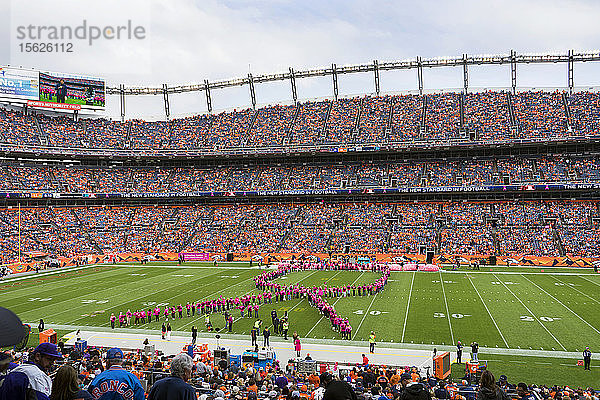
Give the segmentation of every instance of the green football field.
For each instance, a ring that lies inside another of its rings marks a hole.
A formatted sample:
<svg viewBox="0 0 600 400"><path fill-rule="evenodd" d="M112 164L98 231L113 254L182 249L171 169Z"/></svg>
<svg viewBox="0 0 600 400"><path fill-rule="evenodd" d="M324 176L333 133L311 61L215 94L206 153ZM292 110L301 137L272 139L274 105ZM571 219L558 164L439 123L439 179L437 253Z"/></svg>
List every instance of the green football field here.
<svg viewBox="0 0 600 400"><path fill-rule="evenodd" d="M329 300L341 314L348 317L353 328L353 340L366 340L371 330L376 331L378 342L452 345L459 340L466 344L476 339L482 347L568 351L582 351L585 347L600 342L600 277L589 270L559 270L519 269L512 272L499 268L492 271L424 272L393 272L385 290L374 296L335 298ZM251 278L261 272L241 264L232 264L214 268L199 263L182 267L176 265L146 266L101 266L0 283L0 304L13 310L25 321L34 322L42 318L47 323L78 326L108 327L110 314L167 304L174 305L190 301L241 295L255 291ZM325 319L303 299L261 305L260 317L269 325L271 309L276 309L279 314L289 311L291 331L297 331L302 338L339 339L339 335L331 329L329 321ZM377 273L352 271L293 272L280 280L288 284L299 283L306 286L360 284L372 282L378 277ZM171 321L174 330L185 331L195 325L204 331L204 318L188 318ZM233 333L248 333L254 318L242 318L236 309ZM224 327L224 321L220 314L212 314L213 327ZM138 326L144 329L159 329L162 321Z"/></svg>

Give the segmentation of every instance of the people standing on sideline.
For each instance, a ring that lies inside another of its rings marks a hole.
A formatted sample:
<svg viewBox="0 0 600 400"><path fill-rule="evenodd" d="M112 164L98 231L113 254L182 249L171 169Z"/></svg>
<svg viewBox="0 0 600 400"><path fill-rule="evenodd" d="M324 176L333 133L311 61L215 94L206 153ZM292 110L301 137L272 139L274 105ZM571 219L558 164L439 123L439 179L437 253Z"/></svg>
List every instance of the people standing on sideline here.
<svg viewBox="0 0 600 400"><path fill-rule="evenodd" d="M113 312L110 317L111 328L114 329L115 327L116 316L115 316Z"/></svg>
<svg viewBox="0 0 600 400"><path fill-rule="evenodd" d="M194 326L192 326L191 330L192 340L192 344L195 345L197 338L197 332L198 332L196 327Z"/></svg>
<svg viewBox="0 0 600 400"><path fill-rule="evenodd" d="M254 326L251 330L250 334L251 336L251 344L252 346L256 346L257 345L257 341L258 329L255 327Z"/></svg>
<svg viewBox="0 0 600 400"><path fill-rule="evenodd" d="M41 332L45 330L45 324L43 320L44 319L40 319L38 326L38 331Z"/></svg>
<svg viewBox="0 0 600 400"><path fill-rule="evenodd" d="M300 340L298 336L296 336L294 340L294 348L296 352L297 357L300 357L301 348L301 344Z"/></svg>
<svg viewBox="0 0 600 400"><path fill-rule="evenodd" d="M163 321L161 329L162 339L164 340L166 336L166 326L164 322Z"/></svg>
<svg viewBox="0 0 600 400"><path fill-rule="evenodd" d="M277 312L276 310L272 310L271 313L272 324L275 325L275 320L277 317Z"/></svg>
<svg viewBox="0 0 600 400"><path fill-rule="evenodd" d="M374 349L376 342L376 336L373 330L371 333L369 339L369 343L370 353L374 353Z"/></svg>
<svg viewBox="0 0 600 400"><path fill-rule="evenodd" d="M475 341L474 340L471 344L471 357L472 361L478 361L478 350L479 346L477 342Z"/></svg>
<svg viewBox="0 0 600 400"><path fill-rule="evenodd" d="M591 370L591 358L592 354L588 347L587 346L583 353L584 365L584 370Z"/></svg>
<svg viewBox="0 0 600 400"><path fill-rule="evenodd" d="M270 334L269 327L265 327L263 333L263 347L269 347L269 340Z"/></svg>
<svg viewBox="0 0 600 400"><path fill-rule="evenodd" d="M460 364L462 363L462 356L463 346L459 340L457 343L457 363Z"/></svg>
<svg viewBox="0 0 600 400"><path fill-rule="evenodd" d="M169 400L173 399L186 400L196 400L195 389L186 382L191 378L194 365L192 358L183 352L174 357L171 363L171 376L156 381L150 390L147 400Z"/></svg>
<svg viewBox="0 0 600 400"><path fill-rule="evenodd" d="M171 336L172 330L170 323L171 322L167 322L167 328L166 326L167 332L167 340L171 340Z"/></svg>
<svg viewBox="0 0 600 400"><path fill-rule="evenodd" d="M284 340L288 340L287 335L288 335L289 325L288 319L284 319L282 326L283 333L284 337Z"/></svg>

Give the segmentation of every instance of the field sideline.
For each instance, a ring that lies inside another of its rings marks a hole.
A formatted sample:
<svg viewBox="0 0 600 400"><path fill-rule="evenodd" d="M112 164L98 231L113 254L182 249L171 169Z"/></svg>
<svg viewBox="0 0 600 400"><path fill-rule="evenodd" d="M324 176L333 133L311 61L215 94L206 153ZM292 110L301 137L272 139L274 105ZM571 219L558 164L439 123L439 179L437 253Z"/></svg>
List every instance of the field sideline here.
<svg viewBox="0 0 600 400"><path fill-rule="evenodd" d="M374 296L331 299L338 312L350 319L354 340L365 340L372 329L376 331L378 342L407 343L430 345L452 345L459 340L467 344L476 339L482 347L578 352L600 341L600 294L600 277L587 269L560 269L500 268L478 271L442 271L438 273L410 272L393 272L385 290ZM176 304L222 296L235 296L256 292L251 279L262 271L243 264L223 264L216 268L209 264L196 263L188 265L102 265L51 274L16 278L0 283L0 304L13 310L25 321L36 321L43 318L46 323L92 327L108 327L110 314L151 307L157 304ZM288 310L290 317L290 330L299 332L300 337L324 339L340 339L326 320L302 298L261 306L260 315L266 325L270 325L270 312L274 307L280 314ZM299 283L310 286L322 285L368 284L379 276L370 272L346 271L308 271L292 273L280 280L288 284ZM190 331L192 324L204 330L203 318L186 318L170 321L175 331ZM241 317L235 309L233 333L247 334L254 319ZM221 315L213 314L211 319L215 327L224 327ZM144 329L159 329L162 322L139 325Z"/></svg>

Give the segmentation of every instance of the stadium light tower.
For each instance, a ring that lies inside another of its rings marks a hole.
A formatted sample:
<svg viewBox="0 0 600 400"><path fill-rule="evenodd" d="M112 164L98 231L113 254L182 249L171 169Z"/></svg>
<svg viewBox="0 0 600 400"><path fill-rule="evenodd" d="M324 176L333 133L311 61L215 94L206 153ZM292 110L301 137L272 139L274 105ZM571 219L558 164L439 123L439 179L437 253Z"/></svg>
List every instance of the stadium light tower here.
<svg viewBox="0 0 600 400"><path fill-rule="evenodd" d="M572 94L574 87L574 63L573 50L569 50L568 52L567 73L567 85L569 90L569 94Z"/></svg>
<svg viewBox="0 0 600 400"><path fill-rule="evenodd" d="M332 70L333 90L334 98L337 102L338 96L338 88L337 71L336 64L332 64Z"/></svg>
<svg viewBox="0 0 600 400"><path fill-rule="evenodd" d="M295 105L296 103L297 105L297 90L296 86L295 75L294 71L292 67L289 67L290 76L290 80L292 92L292 97Z"/></svg>
<svg viewBox="0 0 600 400"><path fill-rule="evenodd" d="M170 115L170 109L168 92L167 83L163 84L163 95L165 114L166 119L168 122Z"/></svg>
<svg viewBox="0 0 600 400"><path fill-rule="evenodd" d="M419 94L422 95L423 93L423 73L422 60L420 56L417 56L417 74L418 84Z"/></svg>
<svg viewBox="0 0 600 400"><path fill-rule="evenodd" d="M119 87L120 103L121 122L125 122L125 86L121 83Z"/></svg>
<svg viewBox="0 0 600 400"><path fill-rule="evenodd" d="M253 111L254 110L256 109L256 98L255 94L254 81L251 73L249 73L248 76L248 80L250 92L251 99Z"/></svg>
<svg viewBox="0 0 600 400"><path fill-rule="evenodd" d="M464 89L464 93L467 94L469 82L468 75L468 71L467 54L463 54L463 73Z"/></svg>
<svg viewBox="0 0 600 400"><path fill-rule="evenodd" d="M513 49L510 53L511 71L511 83L512 93L514 94L516 93L517 77L517 73L516 69L517 65L516 57L516 53Z"/></svg>
<svg viewBox="0 0 600 400"><path fill-rule="evenodd" d="M379 95L380 93L380 87L379 68L378 62L379 61L375 60L373 62L374 77L375 87L375 91L376 95Z"/></svg>
<svg viewBox="0 0 600 400"><path fill-rule="evenodd" d="M204 81L204 85L206 97L208 112L211 113L212 113L212 106L210 90L210 86L208 80L205 79Z"/></svg>

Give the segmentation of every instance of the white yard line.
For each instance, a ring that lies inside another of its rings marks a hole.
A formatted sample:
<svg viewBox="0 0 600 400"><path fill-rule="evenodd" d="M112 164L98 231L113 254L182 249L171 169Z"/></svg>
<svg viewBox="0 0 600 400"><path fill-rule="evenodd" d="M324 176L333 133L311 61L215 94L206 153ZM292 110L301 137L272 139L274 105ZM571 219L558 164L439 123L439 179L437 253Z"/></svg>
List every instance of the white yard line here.
<svg viewBox="0 0 600 400"><path fill-rule="evenodd" d="M322 315L320 319L317 322L308 332L305 336L305 337L309 337L310 333L314 330L319 323L324 319L324 315ZM359 276L350 286L352 286L361 278L364 273L364 270ZM333 307L341 298L340 296L333 304Z"/></svg>
<svg viewBox="0 0 600 400"><path fill-rule="evenodd" d="M221 290L219 290L206 296L198 300L199 301L207 299L209 297L219 293L223 291ZM249 280L254 278L254 276L251 276L251 277L234 285L228 287L227 289L234 287ZM195 321L191 321L185 324L178 328L183 328L189 325ZM246 293L246 294L250 293L256 289L253 289ZM213 284L214 282L210 283Z"/></svg>
<svg viewBox="0 0 600 400"><path fill-rule="evenodd" d="M549 272L528 272L496 271L498 272L490 271L460 271L444 270L445 273L454 274L485 274L508 275L549 275ZM577 276L581 276L581 273L573 272L552 272L553 275ZM583 274L585 275L596 276L592 274ZM567 267L556 267L558 268L562 268L566 269ZM576 266L571 268L576 269Z"/></svg>
<svg viewBox="0 0 600 400"><path fill-rule="evenodd" d="M65 302L71 302L74 300L84 298L90 298L92 295L88 293L80 296L72 297L59 301L54 301L49 304L36 308L36 312L46 307L52 307ZM52 314L45 315L44 318L50 318L68 312L72 312L79 309L84 309L90 304L82 304L75 306L67 307L63 310ZM131 282L120 284L111 289L116 293L115 295L102 297L98 300L107 300L117 298L123 298L123 292L114 289L124 285L130 284ZM147 288L151 288L157 284L155 281L151 283L146 283L136 287L135 289L129 292L129 294L138 292L142 290L147 290ZM80 317L67 323L74 322L87 317ZM148 294L134 299L132 300L137 300L148 296ZM164 289L153 293L155 294L170 289ZM110 290L105 288L100 291L106 292ZM125 303L120 303L110 307L116 307L119 305ZM148 278L149 279L158 278L159 276ZM208 284L198 286L200 287L208 286ZM101 305L109 304L111 303L104 303ZM97 295L95 299L98 299ZM127 302L131 300L128 299Z"/></svg>
<svg viewBox="0 0 600 400"><path fill-rule="evenodd" d="M410 288L405 316L403 325L403 329L402 333L401 342L404 342L405 332L407 321L409 310L411 297L412 295L413 285L415 274L415 272L413 271Z"/></svg>
<svg viewBox="0 0 600 400"><path fill-rule="evenodd" d="M289 283L289 285L294 285L303 281L314 274L314 273L318 271L314 271L314 272L310 274L298 281L293 283ZM249 318L247 317L239 317L233 320L234 323L242 319ZM256 288L240 296L241 297L242 297L256 290ZM287 311L291 311L294 308L300 303L303 298L299 298L300 302L291 309ZM189 324L185 324L184 327L188 325ZM286 301L292 301L290 300L283 300ZM291 299L294 300L294 298Z"/></svg>
<svg viewBox="0 0 600 400"><path fill-rule="evenodd" d="M562 283L566 286L569 287L574 290L593 301L599 304L600 304L600 301L599 301L583 292L579 290L565 282L553 276L551 277L561 283Z"/></svg>
<svg viewBox="0 0 600 400"><path fill-rule="evenodd" d="M441 272L441 270L439 270L439 276L444 298L446 310L446 315L448 320L452 343L455 343L452 326L451 321L451 314L450 316L447 300L445 293L445 290L443 282L443 278Z"/></svg>
<svg viewBox="0 0 600 400"><path fill-rule="evenodd" d="M594 282L594 281L587 278L583 275L579 275L577 276L597 286L600 286L597 282Z"/></svg>
<svg viewBox="0 0 600 400"><path fill-rule="evenodd" d="M523 305L532 316L553 339L561 346L564 351L567 351L565 347L562 344L547 328L537 317L523 302L519 297L515 295L513 291L501 280L494 274L493 274L498 282L499 280L505 288Z"/></svg>
<svg viewBox="0 0 600 400"><path fill-rule="evenodd" d="M45 272L41 272L36 274L29 274L24 276L20 276L10 277L8 279L0 280L0 284L5 283L9 283L22 280L29 279L33 279L42 277L46 276L70 272L72 271L104 266L104 265L94 264L90 265L75 267L64 267L60 269L52 270L45 270Z"/></svg>
<svg viewBox="0 0 600 400"><path fill-rule="evenodd" d="M484 301L478 290L472 281L470 275L467 275L469 281L473 287L480 299L494 324L500 335L505 344L506 348L510 348L504 336L498 326L495 320L487 306Z"/></svg>
<svg viewBox="0 0 600 400"><path fill-rule="evenodd" d="M525 279L542 291L550 297L560 304L587 325L591 328L598 334L600 335L600 331L599 331L594 327L590 324L578 314L576 313L555 297L553 296L534 282L523 276L524 280Z"/></svg>
<svg viewBox="0 0 600 400"><path fill-rule="evenodd" d="M5 281L0 281L0 285L29 278L35 279L47 277L51 275L74 272L75 271L81 271L92 267L91 265L86 267L70 268L70 269L59 271L55 271L44 274L36 274ZM48 284L53 284L52 289L52 290L57 291L62 288L73 285L73 280L81 278L89 278L91 275L79 275L71 277L64 278L64 284L58 285L53 285L61 281L51 282L43 282L39 285ZM17 287L8 289L8 290L0 292L0 297L4 295L10 295L11 297L17 295L24 295L20 291L26 292L30 289L38 286ZM97 274L108 272L119 272L115 269L107 269L102 271L91 271ZM61 294L69 293L74 291L76 292L81 290L81 287L75 289L61 292Z"/></svg>
<svg viewBox="0 0 600 400"><path fill-rule="evenodd" d="M203 287L212 285L216 283L229 278L230 277L226 277L205 284L203 285L197 286L183 292L178 293L178 295L191 292ZM149 296L149 292L145 291L147 293L142 296L137 297L133 299L128 298L126 302L134 301L145 298ZM124 293L117 293L116 295L102 298L105 299L122 298ZM252 276L248 278L241 281L235 284L228 287L233 287L242 284L254 278ZM150 284L146 285L142 288L137 288L133 291L137 293L140 289L145 290L147 286L152 286L157 284L155 282ZM80 317L76 319L68 322L69 324L87 317ZM168 290L172 290L172 288L167 288L154 293L150 292L154 295L157 293ZM216 294L220 293L223 289L222 289L208 295L207 297ZM51 316L58 315L71 310L67 310L57 313L51 315ZM110 307L113 308L125 303L118 303L120 304ZM203 279L209 276L201 277L197 279ZM84 297L83 295L78 297ZM169 298L172 299L173 297Z"/></svg>
<svg viewBox="0 0 600 400"><path fill-rule="evenodd" d="M353 340L356 336L365 319L368 314L371 307L379 292L374 295L372 300L361 321L357 329L352 337Z"/></svg>

